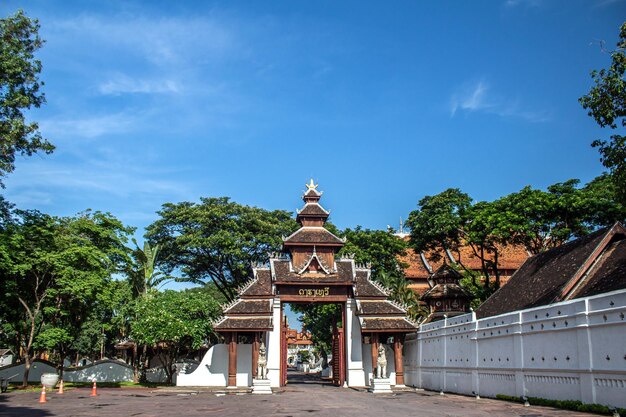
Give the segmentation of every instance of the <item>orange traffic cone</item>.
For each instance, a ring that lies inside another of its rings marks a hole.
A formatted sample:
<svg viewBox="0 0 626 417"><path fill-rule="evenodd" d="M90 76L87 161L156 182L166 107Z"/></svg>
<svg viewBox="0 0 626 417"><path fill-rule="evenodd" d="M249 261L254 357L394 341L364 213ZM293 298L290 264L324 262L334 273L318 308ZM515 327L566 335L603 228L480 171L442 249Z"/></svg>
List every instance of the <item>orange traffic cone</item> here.
<svg viewBox="0 0 626 417"><path fill-rule="evenodd" d="M62 378L60 381L58 392L58 394L64 394L64 384Z"/></svg>
<svg viewBox="0 0 626 417"><path fill-rule="evenodd" d="M43 386L42 389L42 391L40 395L39 403L45 403L47 402L46 397L46 393L45 386Z"/></svg>
<svg viewBox="0 0 626 417"><path fill-rule="evenodd" d="M90 396L97 396L97 390L96 381L94 378L93 384L92 391Z"/></svg>

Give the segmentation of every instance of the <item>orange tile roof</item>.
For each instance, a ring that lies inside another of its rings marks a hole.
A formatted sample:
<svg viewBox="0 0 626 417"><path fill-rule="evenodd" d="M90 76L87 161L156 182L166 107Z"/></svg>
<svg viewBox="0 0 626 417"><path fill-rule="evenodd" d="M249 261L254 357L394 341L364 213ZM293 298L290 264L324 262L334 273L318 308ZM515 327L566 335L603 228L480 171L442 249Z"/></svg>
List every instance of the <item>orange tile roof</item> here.
<svg viewBox="0 0 626 417"><path fill-rule="evenodd" d="M419 254L410 248L406 250L406 255L399 257L400 261L408 265L405 269L405 275L407 279L414 280L427 280L433 271L437 270L442 264L445 256L447 262L453 261L462 263L468 269L479 271L481 270L481 261L474 253L472 249L468 244L460 247L458 251L451 251L452 260L443 250L435 251ZM498 264L499 269L504 270L517 270L525 261L530 256L523 246L517 245L508 245L501 248ZM432 268L430 272L425 263L425 262ZM489 259L494 259L492 254Z"/></svg>

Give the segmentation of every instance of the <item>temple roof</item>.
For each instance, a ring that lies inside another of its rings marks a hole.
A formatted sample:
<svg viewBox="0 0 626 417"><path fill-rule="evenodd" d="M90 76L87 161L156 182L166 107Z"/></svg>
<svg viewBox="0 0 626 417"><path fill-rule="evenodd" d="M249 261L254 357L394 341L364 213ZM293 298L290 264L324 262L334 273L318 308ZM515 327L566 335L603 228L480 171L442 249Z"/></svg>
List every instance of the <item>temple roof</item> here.
<svg viewBox="0 0 626 417"><path fill-rule="evenodd" d="M406 319L402 317L392 318L381 318L359 317L363 334L364 333L369 332L388 332L392 331L411 332L415 331L417 326Z"/></svg>
<svg viewBox="0 0 626 417"><path fill-rule="evenodd" d="M254 297L273 297L271 277L269 268L254 268L253 271L254 275L254 279L240 289L239 295L243 298Z"/></svg>
<svg viewBox="0 0 626 417"><path fill-rule="evenodd" d="M232 305L228 308L224 310L224 314L239 314L262 315L266 314L271 315L272 313L272 299L263 299L259 300L251 299L239 299Z"/></svg>
<svg viewBox="0 0 626 417"><path fill-rule="evenodd" d="M376 283L370 279L370 270L361 269L356 271L356 278L354 286L353 285L355 297L360 298L370 298L387 299L388 296L385 289L380 285Z"/></svg>
<svg viewBox="0 0 626 417"><path fill-rule="evenodd" d="M330 212L325 210L320 204L316 203L306 203L302 210L297 211L298 217L305 216L323 217L326 218L329 216Z"/></svg>
<svg viewBox="0 0 626 417"><path fill-rule="evenodd" d="M459 285L457 284L438 284L424 293L421 298L425 300L441 298L460 299L471 299L475 297L468 291Z"/></svg>
<svg viewBox="0 0 626 417"><path fill-rule="evenodd" d="M293 296L294 292L298 292L297 301L310 301L309 295L301 293L305 287L307 291L314 291L309 287L332 286L335 299L340 301L354 297L357 303L357 313L362 326L367 326L369 332L396 332L415 331L417 326L405 319L406 311L401 307L388 300L387 290L370 279L371 270L367 267L356 266L353 258L335 258L336 253L345 243L345 239L341 239L322 226L329 213L318 204L321 193L317 191L317 185L311 181L303 197L306 204L298 214L298 219L303 219L301 228L283 240L286 253L270 254L269 266L259 266L253 267L254 278L238 290L239 298L223 309L224 315L213 327L218 331L223 332L272 330L272 316L276 298L282 295Z"/></svg>
<svg viewBox="0 0 626 417"><path fill-rule="evenodd" d="M291 262L287 259L272 259L270 262L273 281L278 283L285 282L302 282L333 283L337 282L346 283L351 283L354 279L353 262L350 260L344 260L338 259L335 263L335 268L328 273L299 273L294 268Z"/></svg>
<svg viewBox="0 0 626 417"><path fill-rule="evenodd" d="M446 251L442 249L435 251L430 251L418 253L411 248L407 248L406 254L398 258L400 262L407 265L404 271L406 279L413 280L428 280L433 272L440 268L444 262L449 262L462 263L465 268L476 271L481 271L482 265L480 260L474 253L471 247L467 245L463 245L456 251ZM525 261L530 255L522 245L508 245L499 247L498 268L502 270L517 270ZM493 261L493 255L487 254L488 260ZM409 240L409 237L405 237L404 240Z"/></svg>
<svg viewBox="0 0 626 417"><path fill-rule="evenodd" d="M323 227L319 226L303 226L291 235L283 239L284 246L292 245L313 244L331 246L342 246L345 244L345 240L338 237Z"/></svg>
<svg viewBox="0 0 626 417"><path fill-rule="evenodd" d="M358 312L357 310L357 315L362 316L377 316L382 314L387 315L397 315L404 316L406 313L402 308L386 301L367 301L363 300L357 302Z"/></svg>
<svg viewBox="0 0 626 417"><path fill-rule="evenodd" d="M608 291L626 288L626 251L625 247L626 231L621 224L617 223L612 227L599 230L590 234L529 258L511 278L508 283L497 291L477 309L477 315L481 318L544 305L574 298L599 294Z"/></svg>
<svg viewBox="0 0 626 417"><path fill-rule="evenodd" d="M219 322L214 325L214 329L220 331L243 331L266 330L272 330L273 328L271 316L267 317L230 317L224 316Z"/></svg>

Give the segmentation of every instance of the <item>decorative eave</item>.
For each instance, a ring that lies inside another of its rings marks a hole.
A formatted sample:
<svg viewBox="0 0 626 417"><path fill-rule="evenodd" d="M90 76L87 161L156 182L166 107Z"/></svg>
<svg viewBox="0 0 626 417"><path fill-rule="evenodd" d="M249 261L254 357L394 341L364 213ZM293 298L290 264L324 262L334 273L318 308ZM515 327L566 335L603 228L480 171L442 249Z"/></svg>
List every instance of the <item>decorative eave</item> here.
<svg viewBox="0 0 626 417"><path fill-rule="evenodd" d="M329 274L333 272L324 262L317 254L316 250L316 246L314 245L313 253L312 254L308 260L302 267L298 269L297 273L300 274L304 273L314 259L317 260L318 263L324 272L325 274Z"/></svg>

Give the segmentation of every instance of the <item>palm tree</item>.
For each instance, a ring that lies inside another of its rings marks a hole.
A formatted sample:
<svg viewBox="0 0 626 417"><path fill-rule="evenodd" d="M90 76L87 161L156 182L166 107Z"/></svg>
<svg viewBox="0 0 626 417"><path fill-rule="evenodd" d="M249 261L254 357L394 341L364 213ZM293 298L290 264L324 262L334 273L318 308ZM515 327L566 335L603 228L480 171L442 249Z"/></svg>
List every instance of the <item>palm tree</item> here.
<svg viewBox="0 0 626 417"><path fill-rule="evenodd" d="M153 247L148 242L144 242L143 249L139 247L135 239L132 240L136 247L132 252L133 262L129 268L128 273L128 277L132 287L134 297L147 295L150 290L155 289L166 282L175 278L157 269L156 265L160 247L158 244Z"/></svg>

